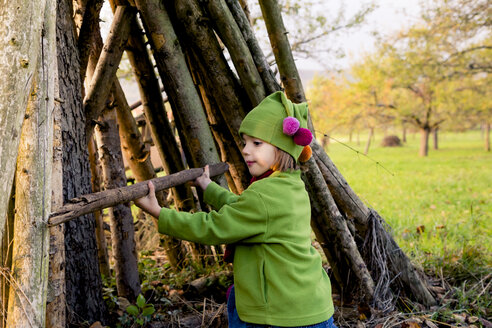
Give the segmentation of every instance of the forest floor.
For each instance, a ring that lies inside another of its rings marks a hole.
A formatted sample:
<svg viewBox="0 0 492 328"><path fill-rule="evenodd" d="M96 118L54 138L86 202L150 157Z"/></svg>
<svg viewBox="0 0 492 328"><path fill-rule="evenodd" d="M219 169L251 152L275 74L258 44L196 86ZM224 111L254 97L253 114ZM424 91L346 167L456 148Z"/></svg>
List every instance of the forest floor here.
<svg viewBox="0 0 492 328"><path fill-rule="evenodd" d="M354 190L368 206L373 208L388 222L396 241L417 267L426 273L438 298L438 305L427 308L403 298L398 299L393 312L381 313L376 310L355 305L341 303L335 291L334 298L336 307L335 320L339 327L404 327L440 328L449 327L492 327L492 192L492 153L484 151L479 130L465 133L444 133L440 135L439 150L431 149L427 158L418 157L419 135L410 135L402 147L380 147L381 138L374 140L368 158L352 149L360 150L364 147L341 136L335 138L346 144L333 142L327 147L329 155ZM182 272L173 273L162 251L142 251L139 261L143 295L132 313L124 310L129 303L116 297L114 279L106 280L105 298L114 320L114 327L227 327L225 293L232 280L231 265L218 264L203 266L191 261Z"/></svg>

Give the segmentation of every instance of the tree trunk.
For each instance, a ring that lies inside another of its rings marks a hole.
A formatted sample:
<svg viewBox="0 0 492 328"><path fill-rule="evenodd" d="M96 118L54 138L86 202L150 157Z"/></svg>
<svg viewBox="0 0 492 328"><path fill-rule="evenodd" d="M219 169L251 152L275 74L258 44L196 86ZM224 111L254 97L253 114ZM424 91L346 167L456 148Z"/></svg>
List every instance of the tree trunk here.
<svg viewBox="0 0 492 328"><path fill-rule="evenodd" d="M245 97L244 92L235 78L223 54L214 31L208 24L204 24L205 16L196 0L187 0L185 1L177 1L175 7L178 20L182 25L182 29L186 34L193 53L196 58L195 62L200 64L203 67L201 77L202 82L207 89L213 91L209 96L215 100L228 128L231 135L238 148L242 146L242 141L238 133L239 127L243 118L248 111L245 106L251 107L251 102Z"/></svg>
<svg viewBox="0 0 492 328"><path fill-rule="evenodd" d="M8 310L7 326L14 327L45 326L49 259L49 229L45 223L51 211L53 134L54 90L56 71L56 27L55 16L56 4L54 0L49 0L39 14L44 18L41 56L37 62L33 85L28 103L19 146L19 154L17 158L14 233L14 238L12 260L12 271Z"/></svg>
<svg viewBox="0 0 492 328"><path fill-rule="evenodd" d="M484 138L485 138L484 143L484 147L485 151L490 152L491 149L490 144L490 123L486 122L484 126L485 127L485 131Z"/></svg>
<svg viewBox="0 0 492 328"><path fill-rule="evenodd" d="M110 272L109 258L107 248L106 236L104 229L104 222L101 210L93 212L95 221L96 231L96 236L99 266L101 274L105 277L110 277L111 273ZM97 146L94 139L92 137L88 145L91 174L91 182L92 190L94 193L101 191L101 178L102 174L97 152Z"/></svg>
<svg viewBox="0 0 492 328"><path fill-rule="evenodd" d="M20 132L29 97L38 60L40 60L42 32L45 16L39 14L45 11L46 0L30 1L22 5L15 1L7 1L0 6L0 24L3 28L0 37L0 76L5 77L0 87L0 181L2 181L0 188L0 236L3 236L7 211L16 165L16 160L20 138Z"/></svg>
<svg viewBox="0 0 492 328"><path fill-rule="evenodd" d="M4 232L1 247L1 260L0 265L5 268L10 268L12 264L13 238L14 219L15 203L15 197L11 197L10 197L7 209ZM7 317L9 293L10 277L7 273L0 275L1 300L0 309L0 327L7 328ZM15 195L15 183L13 183L11 192L9 193L13 196Z"/></svg>
<svg viewBox="0 0 492 328"><path fill-rule="evenodd" d="M150 150L147 150L143 142L134 118L126 100L125 96L118 81L115 80L114 86L115 90L115 95L117 106L117 115L119 130L123 153L137 181L139 182L152 179L156 177L155 171L150 159ZM179 240L168 236L164 236L164 245L168 259L172 267L176 270L179 268L184 260L185 251ZM166 199L167 193L160 191L155 194L161 207L168 206ZM155 221L155 228L154 232L157 233L157 221L149 215L146 215L146 218L151 221Z"/></svg>
<svg viewBox="0 0 492 328"><path fill-rule="evenodd" d="M372 126L369 131L369 134L367 139L366 144L364 151L364 155L367 155L370 147L371 141L373 138L374 133L374 129Z"/></svg>
<svg viewBox="0 0 492 328"><path fill-rule="evenodd" d="M81 81L84 81L86 77L86 70L92 50L92 46L96 37L98 37L99 27L100 12L103 6L104 0L74 0L74 2L79 4L79 10L75 10L75 22L78 28L79 28L77 49L79 49Z"/></svg>
<svg viewBox="0 0 492 328"><path fill-rule="evenodd" d="M216 141L220 150L222 161L231 163L229 176L234 182L228 186L235 186L238 193L242 192L249 183L250 177L246 173L247 169L239 150L242 146L242 141L238 133L240 124L246 113L244 106L250 102L242 96L242 90L235 79L223 55L213 30L203 23L205 17L198 4L193 1L180 1L175 7L178 20L182 23L193 49L186 49L189 55L194 79L199 85L200 94Z"/></svg>
<svg viewBox="0 0 492 328"><path fill-rule="evenodd" d="M222 41L226 46L231 56L232 61L240 78L242 84L253 106L255 106L265 98L265 89L263 83L252 56L239 28L224 0L211 1L206 2L206 6L213 23L214 23L216 31Z"/></svg>
<svg viewBox="0 0 492 328"><path fill-rule="evenodd" d="M428 156L428 146L429 140L430 128L426 126L420 128L421 135L419 152L419 156L424 157Z"/></svg>
<svg viewBox="0 0 492 328"><path fill-rule="evenodd" d="M179 172L185 169L185 166L181 156L181 152L166 112L159 85L153 66L146 48L142 29L134 22L132 27L127 54L133 68L142 101L147 124L150 129L154 143L157 149L167 175ZM193 198L190 187L186 185L180 185L172 190L177 210L192 209L194 206Z"/></svg>
<svg viewBox="0 0 492 328"><path fill-rule="evenodd" d="M89 65L91 57L96 53L100 53L102 46L102 41L100 41L101 45L98 49L95 49L96 39L100 38L99 21L100 12L103 4L103 0L73 0L74 10L74 19L78 32L78 44L80 63L80 71L81 81L85 80L87 75L92 76L96 64ZM106 277L110 277L110 271L108 254L104 226L102 211L96 211L93 213L95 221L96 238L98 254L99 268L102 275ZM101 182L101 170L99 161L97 157L97 147L93 138L88 138L88 145L89 159L91 174L91 184L93 192L100 192ZM85 94L85 90L82 90L83 94ZM86 73L89 68L89 74ZM92 79L88 78L89 82Z"/></svg>
<svg viewBox="0 0 492 328"><path fill-rule="evenodd" d="M129 203L123 203L109 208L109 215L111 227L112 254L114 259L117 291L119 296L127 298L130 302L134 301L141 291L137 263L137 257L134 236L134 229L132 212ZM101 123L96 126L95 133L99 157L101 159L104 189L108 190L126 186L127 183L121 150L116 113L114 109L104 110L100 118Z"/></svg>
<svg viewBox="0 0 492 328"><path fill-rule="evenodd" d="M135 1L145 27L146 32L151 44L159 73L169 99L180 137L183 150L191 167L203 167L208 164L217 163L220 158L212 134L208 125L205 112L201 100L194 84L183 53L169 16L162 3L157 0L143 1L143 0ZM217 183L227 189L227 180L223 177L219 177ZM201 247L203 252L210 253L205 246Z"/></svg>
<svg viewBox="0 0 492 328"><path fill-rule="evenodd" d="M112 87L114 78L126 44L129 36L131 19L134 15L134 8L127 6L120 6L116 12L111 27L106 44L98 58L98 62L88 88L84 101L84 110L86 115L87 129L87 138L90 138L95 123L94 122L100 115L104 108Z"/></svg>
<svg viewBox="0 0 492 328"><path fill-rule="evenodd" d="M90 175L85 124L85 116L83 111L81 90L82 84L80 79L79 60L76 46L74 25L72 17L73 12L71 0L58 1L57 16L57 35L59 91L61 101L63 150L63 194L64 202L77 196L90 193L91 189ZM66 290L67 324L75 324L85 321L91 322L102 321L105 309L102 294L102 284L98 266L97 248L93 215L89 214L65 224Z"/></svg>
<svg viewBox="0 0 492 328"><path fill-rule="evenodd" d="M246 0L234 1L236 0L226 0L228 6L242 34L251 53L253 59L256 65L256 67L262 79L265 89L267 95L275 92L281 89L262 51L252 29L247 9Z"/></svg>
<svg viewBox="0 0 492 328"><path fill-rule="evenodd" d="M433 148L434 150L438 150L439 149L438 146L438 134L439 128L437 127L432 130L433 140Z"/></svg>
<svg viewBox="0 0 492 328"><path fill-rule="evenodd" d="M405 124L403 124L402 129L402 142L406 143L407 141L407 128Z"/></svg>
<svg viewBox="0 0 492 328"><path fill-rule="evenodd" d="M154 50L154 55L161 79L164 85L170 101L175 119L177 119L184 136L183 144L188 146L194 167L202 167L208 164L219 162L219 158L200 98L197 92L173 27L166 11L162 4L157 0L144 1L138 0L135 2L144 22L147 34ZM219 184L226 186L225 179L220 179ZM173 78L178 76L181 78Z"/></svg>
<svg viewBox="0 0 492 328"><path fill-rule="evenodd" d="M65 255L64 224L58 226L49 228L50 234L49 272L48 281L48 294L46 308L46 328L66 327L65 266ZM51 210L55 211L63 205L63 164L62 141L61 108L59 103L55 102L55 108L53 114L54 119L53 126L53 153L52 176L52 199ZM59 95L58 86L56 82L55 87L55 95ZM55 68L55 72L59 71Z"/></svg>
<svg viewBox="0 0 492 328"><path fill-rule="evenodd" d="M300 103L306 101L302 82L296 68L294 59L291 50L287 35L288 34L283 23L281 11L278 5L277 1L265 0L260 0L259 2L266 26L280 75L281 82L285 89L285 92L289 99L295 103Z"/></svg>

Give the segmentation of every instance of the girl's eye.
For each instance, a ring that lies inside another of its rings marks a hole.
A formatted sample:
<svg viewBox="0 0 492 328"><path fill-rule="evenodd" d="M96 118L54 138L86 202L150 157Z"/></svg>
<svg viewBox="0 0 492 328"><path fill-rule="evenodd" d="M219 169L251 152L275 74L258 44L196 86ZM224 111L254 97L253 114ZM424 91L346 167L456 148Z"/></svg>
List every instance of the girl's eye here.
<svg viewBox="0 0 492 328"><path fill-rule="evenodd" d="M256 146L258 146L262 144L262 142L256 141L255 141L252 143Z"/></svg>

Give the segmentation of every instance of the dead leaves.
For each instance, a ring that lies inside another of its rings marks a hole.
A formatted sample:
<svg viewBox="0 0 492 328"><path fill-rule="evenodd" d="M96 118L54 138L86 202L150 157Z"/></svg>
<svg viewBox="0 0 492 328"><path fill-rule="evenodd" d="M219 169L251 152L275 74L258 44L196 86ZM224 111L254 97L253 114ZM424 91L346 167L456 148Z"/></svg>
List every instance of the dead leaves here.
<svg viewBox="0 0 492 328"><path fill-rule="evenodd" d="M394 314L384 318L377 319L376 322L369 320L362 320L359 313L359 317L355 324L348 325L351 327L364 328L374 327L375 328L434 328L447 327L456 328L461 327L476 328L481 327L492 328L492 323L484 319L475 316L471 316L465 313L453 313L446 322L441 322L443 321L433 319L430 314L408 317L406 319L403 313L394 313Z"/></svg>

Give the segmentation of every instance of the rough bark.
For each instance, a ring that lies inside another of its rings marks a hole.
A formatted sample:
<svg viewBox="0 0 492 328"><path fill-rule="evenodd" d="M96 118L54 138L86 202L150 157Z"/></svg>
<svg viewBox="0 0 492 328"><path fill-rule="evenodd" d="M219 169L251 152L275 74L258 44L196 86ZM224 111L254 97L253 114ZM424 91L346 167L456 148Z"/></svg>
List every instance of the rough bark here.
<svg viewBox="0 0 492 328"><path fill-rule="evenodd" d="M65 233L63 224L58 226L49 228L50 236L49 268L48 283L48 292L46 308L46 328L66 327L66 315L65 306L66 302L65 291L65 244L64 235ZM52 176L52 195L51 210L55 211L63 205L63 166L61 113L61 109L59 104L55 101L55 108L53 114L53 153ZM58 81L55 84L55 95L58 95Z"/></svg>
<svg viewBox="0 0 492 328"><path fill-rule="evenodd" d="M255 106L264 99L266 95L264 85L248 47L236 22L224 0L210 1L205 3L211 19L215 26L216 31L220 38L227 48L230 54L239 77L253 106Z"/></svg>
<svg viewBox="0 0 492 328"><path fill-rule="evenodd" d="M161 93L158 80L148 53L146 48L142 30L136 23L133 23L127 53L134 72L143 104L144 111L147 123L150 129L154 143L157 149L165 170L166 174L176 173L185 169L180 149L177 143L176 138L168 118ZM178 210L182 210L186 208L194 208L193 197L189 186L182 185L172 189L175 200L175 204Z"/></svg>
<svg viewBox="0 0 492 328"><path fill-rule="evenodd" d="M109 208L109 215L111 231L112 253L114 260L114 267L118 296L124 297L132 303L140 293L141 289L138 272L136 248L135 244L133 218L129 202L125 202L116 205ZM103 181L104 190L110 190L123 187L127 185L127 183L121 150L117 120L115 108L111 108L104 111L99 119L101 123L96 126L95 131L99 157L101 161Z"/></svg>
<svg viewBox="0 0 492 328"><path fill-rule="evenodd" d="M161 2L157 0L144 1L138 0L135 2L143 20L148 38L154 51L154 55L161 79L164 85L172 107L174 116L178 121L183 138L182 143L187 145L192 164L196 167L202 167L208 164L219 162L219 157L206 117L199 95L195 87L184 56L175 32L166 10ZM218 183L225 187L228 187L224 178L219 178Z"/></svg>
<svg viewBox="0 0 492 328"><path fill-rule="evenodd" d="M228 185L234 193L239 194L243 192L247 187L251 178L247 173L247 169L239 149L229 133L223 118L217 109L218 107L213 101L210 94L207 94L207 90L201 85L199 85L200 92L211 128L216 142L220 151L221 160L230 164L229 170L226 174ZM197 79L203 80L198 77Z"/></svg>
<svg viewBox="0 0 492 328"><path fill-rule="evenodd" d="M93 42L96 37L99 30L99 17L104 1L105 0L86 0L85 3L80 6L81 12L79 15L79 21L75 23L80 29L78 35L78 47L80 55L80 72L82 82L85 79L87 66L91 52L93 49Z"/></svg>
<svg viewBox="0 0 492 328"><path fill-rule="evenodd" d="M103 110L106 102L110 93L113 81L126 44L129 36L131 19L134 14L134 8L127 6L120 6L117 10L105 45L99 57L98 62L84 99L84 110L86 114L87 130L87 138L89 139L92 133L95 122Z"/></svg>
<svg viewBox="0 0 492 328"><path fill-rule="evenodd" d="M1 246L2 246L0 268L1 297L0 312L0 327L7 328L6 322L7 316L9 293L9 289L11 277L9 273L12 262L13 240L13 236L15 201L15 183L13 183L11 193L12 196L9 200L7 209L4 233Z"/></svg>
<svg viewBox="0 0 492 328"><path fill-rule="evenodd" d="M100 272L105 277L110 277L110 269L106 238L104 227L104 223L102 211L93 211L95 222L97 247L98 251L98 257ZM97 146L93 137L89 142L88 146L91 175L91 184L93 193L101 191L101 178L102 174L101 172L100 163L97 152Z"/></svg>
<svg viewBox="0 0 492 328"><path fill-rule="evenodd" d="M98 210L106 208L140 198L148 194L148 190L147 181L115 189L111 189L96 193L88 194L66 201L64 206L57 211L50 214L49 225L56 225L67 222L80 216ZM166 176L152 179L156 191L160 191L195 179L203 173L203 168L194 168L176 173ZM214 177L224 173L228 169L228 165L224 163L219 163L210 165L210 176Z"/></svg>
<svg viewBox="0 0 492 328"><path fill-rule="evenodd" d="M221 160L231 164L229 171L226 175L229 186L240 194L249 183L250 178L247 173L247 169L239 150L242 146L242 141L238 133L240 124L246 112L243 105L249 103L247 98L241 96L241 89L226 62L212 28L205 23L205 16L196 2L190 0L177 2L175 8L177 19L182 25L182 29L187 34L180 39L187 39L185 51L188 55L189 63L195 83L198 87L211 129L220 152Z"/></svg>
<svg viewBox="0 0 492 328"><path fill-rule="evenodd" d="M90 193L91 187L85 123L85 116L83 111L81 90L82 86L80 76L78 52L76 46L75 28L72 17L72 2L67 0L58 1L57 14L57 43L58 57L59 93L61 104L62 122L63 186L63 197L65 202L77 196ZM105 309L102 297L102 284L98 266L97 249L95 234L94 220L92 215L86 215L65 224L66 288L67 325L75 324L85 321L91 322L102 321Z"/></svg>
<svg viewBox="0 0 492 328"><path fill-rule="evenodd" d="M0 189L0 237L3 235L8 204L12 187L20 137L20 132L34 76L41 50L41 36L44 19L44 15L39 14L44 12L46 0L30 1L20 6L16 1L7 1L0 6L0 23L2 27L0 33L0 76L5 77L0 87L0 178L2 182Z"/></svg>
<svg viewBox="0 0 492 328"><path fill-rule="evenodd" d="M138 182L152 179L156 177L155 171L150 159L150 150L144 144L136 123L119 83L115 81L115 94L118 124L123 154L128 163L133 174ZM178 269L184 260L184 249L179 240L168 236L163 236L164 240L164 245L168 259L174 269ZM155 194L161 207L168 206L166 199L167 193L160 191ZM151 216L147 216L147 219L154 220ZM154 225L157 227L157 220Z"/></svg>
<svg viewBox="0 0 492 328"><path fill-rule="evenodd" d="M111 225L111 238L117 289L118 295L133 302L141 291L138 272L136 246L135 244L133 218L129 203L120 203L109 209L109 216ZM116 70L111 68L114 73L112 79L107 75L100 72L106 71L104 63L118 66L130 29L130 18L134 16L134 11L122 6L117 9L112 26L112 33L122 33L122 40L117 36L109 34L107 45L103 48L99 28L94 28L93 46L94 50L90 57L87 72L87 78L91 80L90 86L100 85L100 82L93 80L99 78L109 83L109 87L113 86L111 99L115 99L115 85L120 86L114 74ZM96 127L96 134L98 153L101 164L102 177L104 189L112 189L126 186L127 182L124 168L115 109L111 107L106 109L98 119L99 123ZM127 103L120 87L120 102ZM102 240L104 236L102 229L96 229L100 235L97 239ZM98 249L99 257L103 250Z"/></svg>
<svg viewBox="0 0 492 328"><path fill-rule="evenodd" d="M295 103L300 103L306 101L302 82L299 76L291 50L287 35L288 34L284 26L280 10L277 1L265 0L260 0L259 2L266 26L272 48L280 74L280 79L288 98Z"/></svg>
<svg viewBox="0 0 492 328"><path fill-rule="evenodd" d="M248 17L247 6L234 0L225 0L237 24L250 51L255 64L264 84L265 88L266 94L270 94L281 89L281 88L276 79L274 74L270 68L265 56L264 55L254 34Z"/></svg>
<svg viewBox="0 0 492 328"><path fill-rule="evenodd" d="M429 127L425 126L420 128L421 137L420 140L419 156L424 157L428 156L429 141L430 129Z"/></svg>
<svg viewBox="0 0 492 328"><path fill-rule="evenodd" d="M224 56L213 30L196 0L188 0L184 1L176 1L175 4L176 15L188 40L187 45L194 50L194 53L197 58L196 62L201 64L206 71L206 74L202 74L202 81L208 90L212 90L211 95L219 107L220 111L224 118L225 122L224 126L228 127L230 134L238 147L242 147L242 142L238 132L241 122L247 111L245 106L250 107L248 99L244 97L243 93L228 64ZM243 53L243 58L247 55Z"/></svg>
<svg viewBox="0 0 492 328"><path fill-rule="evenodd" d="M12 260L12 275L9 299L7 326L16 327L45 326L49 260L49 230L46 222L51 211L53 132L53 123L56 50L56 31L55 16L56 4L54 0L49 0L39 15L44 17L43 31L41 45L42 49L41 56L38 61L31 92L22 129L21 138L17 160L14 233L14 238Z"/></svg>

